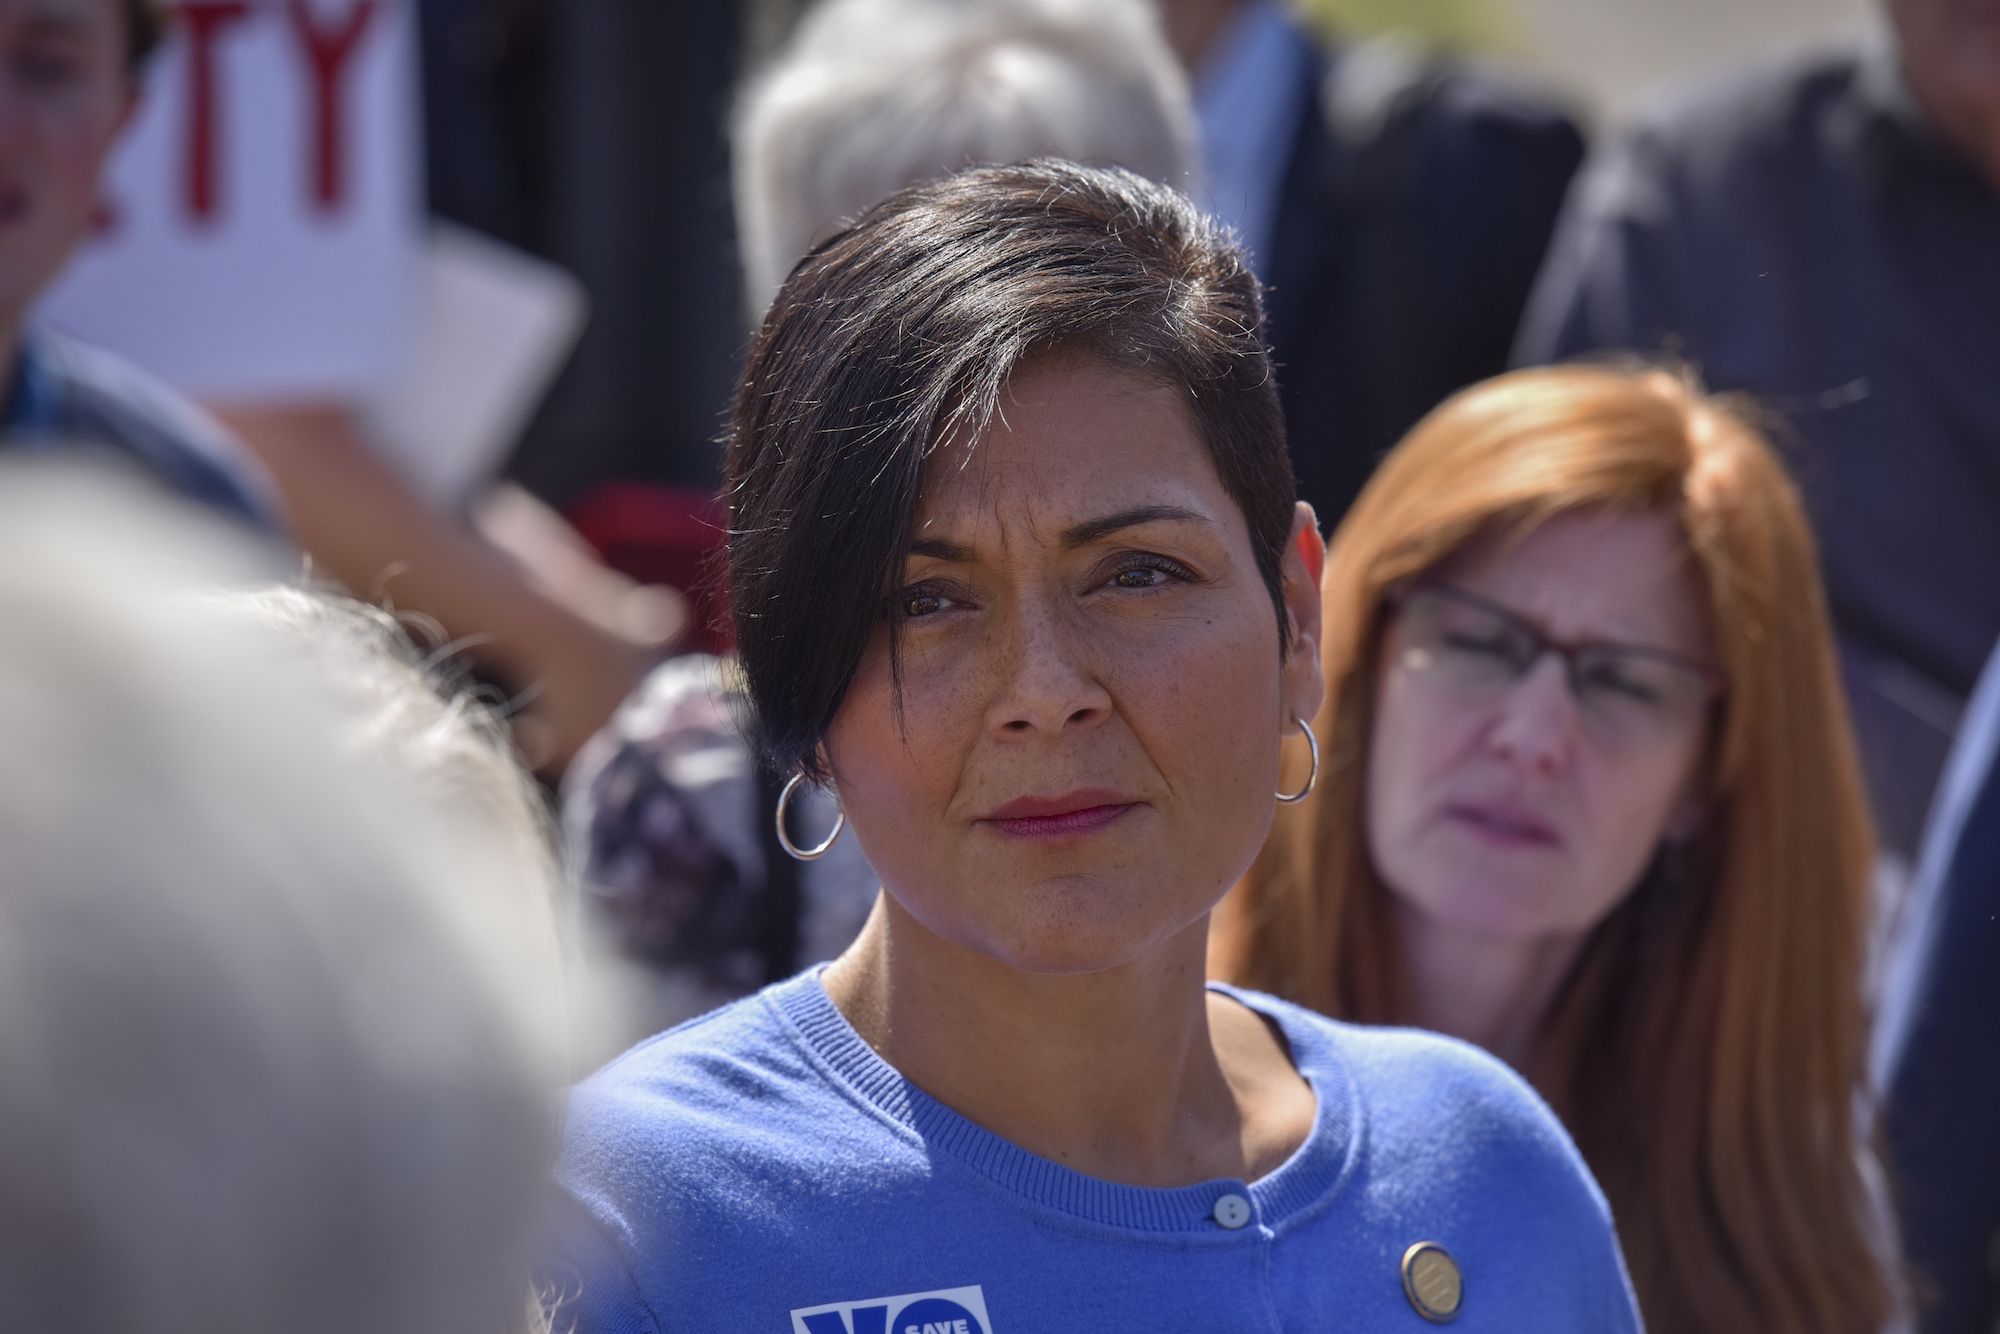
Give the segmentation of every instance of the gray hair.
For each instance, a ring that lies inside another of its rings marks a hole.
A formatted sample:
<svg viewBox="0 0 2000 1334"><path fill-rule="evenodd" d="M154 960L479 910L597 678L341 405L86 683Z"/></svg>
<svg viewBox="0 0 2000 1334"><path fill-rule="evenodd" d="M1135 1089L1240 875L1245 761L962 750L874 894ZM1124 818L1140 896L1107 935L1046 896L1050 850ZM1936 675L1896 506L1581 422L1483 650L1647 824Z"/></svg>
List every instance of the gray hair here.
<svg viewBox="0 0 2000 1334"><path fill-rule="evenodd" d="M898 189L970 166L1055 156L1090 165L1117 165L1178 188L1192 164L1197 133L1185 80L1148 0L825 0L807 16L785 53L741 95L733 126L735 204L748 294L755 313L762 311L799 258L842 224Z"/></svg>
<svg viewBox="0 0 2000 1334"><path fill-rule="evenodd" d="M524 783L466 706L442 699L369 617L297 592L217 596L200 590L255 580L267 568L195 519L132 486L11 460L0 475L0 943L0 1283L11 1323L90 1334L353 1334L489 1334L519 1327L542 1185L552 1158L563 1033L550 905L554 884Z"/></svg>

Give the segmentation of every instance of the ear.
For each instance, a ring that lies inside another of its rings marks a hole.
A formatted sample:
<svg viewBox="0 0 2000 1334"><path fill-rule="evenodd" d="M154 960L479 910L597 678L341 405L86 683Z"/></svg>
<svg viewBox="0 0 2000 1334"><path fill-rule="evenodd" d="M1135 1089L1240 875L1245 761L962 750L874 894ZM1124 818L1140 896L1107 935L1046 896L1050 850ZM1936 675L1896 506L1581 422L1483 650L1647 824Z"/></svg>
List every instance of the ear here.
<svg viewBox="0 0 2000 1334"><path fill-rule="evenodd" d="M1312 507L1302 500L1296 504L1294 522L1281 569L1283 595L1291 636L1281 682L1282 702L1291 719L1308 721L1318 714L1325 690L1321 656L1322 615L1320 585L1324 570L1326 550Z"/></svg>

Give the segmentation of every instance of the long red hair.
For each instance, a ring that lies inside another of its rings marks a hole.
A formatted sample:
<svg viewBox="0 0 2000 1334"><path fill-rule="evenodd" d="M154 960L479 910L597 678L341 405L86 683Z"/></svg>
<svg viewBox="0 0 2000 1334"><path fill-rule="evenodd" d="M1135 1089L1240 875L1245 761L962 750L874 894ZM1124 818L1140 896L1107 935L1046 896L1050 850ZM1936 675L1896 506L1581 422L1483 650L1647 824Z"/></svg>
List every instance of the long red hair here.
<svg viewBox="0 0 2000 1334"><path fill-rule="evenodd" d="M1400 953L1387 895L1367 848L1364 800L1375 678L1387 594L1485 532L1525 530L1567 511L1666 512L1678 515L1727 681L1706 756L1705 816L1676 869L1658 864L1592 933L1552 1007L1527 1074L1566 1122L1610 1199L1648 1326L1672 1334L1815 1334L1880 1330L1896 1292L1877 1245L1854 1116L1865 1042L1860 984L1873 846L1809 525L1780 460L1747 418L1666 371L1566 367L1514 372L1466 390L1427 416L1386 460L1335 535L1322 587L1327 700L1315 724L1325 758L1317 790L1281 815L1262 856L1217 913L1210 962L1219 975L1357 1022L1390 1023L1402 1016Z"/></svg>

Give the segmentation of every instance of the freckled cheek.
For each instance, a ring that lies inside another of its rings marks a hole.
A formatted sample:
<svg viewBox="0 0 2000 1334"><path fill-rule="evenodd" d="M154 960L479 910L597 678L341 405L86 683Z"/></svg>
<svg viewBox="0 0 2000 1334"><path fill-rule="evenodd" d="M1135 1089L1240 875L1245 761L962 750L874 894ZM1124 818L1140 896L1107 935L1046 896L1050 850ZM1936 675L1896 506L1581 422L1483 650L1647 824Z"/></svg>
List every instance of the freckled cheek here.
<svg viewBox="0 0 2000 1334"><path fill-rule="evenodd" d="M979 651L978 644L907 655L904 661L901 684L902 715L912 750L929 756L934 765L974 744L986 723L986 712L998 689L993 654ZM885 710L884 723L895 725L894 714Z"/></svg>
<svg viewBox="0 0 2000 1334"><path fill-rule="evenodd" d="M828 736L829 755L842 783L843 798L856 822L916 832L911 820L934 822L957 789L966 754L977 741L981 718L977 687L966 672L950 671L951 664L914 657L905 659L900 704L886 662L866 664L853 683Z"/></svg>
<svg viewBox="0 0 2000 1334"><path fill-rule="evenodd" d="M839 782L839 796L854 837L883 883L896 887L904 896L950 880L943 870L949 859L940 813L950 790L927 780L921 767L897 744L893 731L885 736L878 727L857 738L860 744L835 746L830 735L829 748Z"/></svg>
<svg viewBox="0 0 2000 1334"><path fill-rule="evenodd" d="M1231 623L1198 623L1199 632L1165 636L1118 655L1112 676L1113 691L1131 727L1177 794L1193 799L1250 794L1246 799L1261 804L1263 786L1275 787L1278 765L1279 667L1274 636L1260 633L1257 622Z"/></svg>

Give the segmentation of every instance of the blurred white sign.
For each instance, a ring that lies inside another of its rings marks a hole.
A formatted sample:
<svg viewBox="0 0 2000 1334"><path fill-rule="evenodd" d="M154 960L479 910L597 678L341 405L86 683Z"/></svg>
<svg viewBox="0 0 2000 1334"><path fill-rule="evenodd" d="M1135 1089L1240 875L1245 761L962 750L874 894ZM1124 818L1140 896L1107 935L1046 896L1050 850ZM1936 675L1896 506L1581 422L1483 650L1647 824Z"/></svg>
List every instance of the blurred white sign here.
<svg viewBox="0 0 2000 1334"><path fill-rule="evenodd" d="M423 211L414 17L410 0L179 0L170 39L154 59L140 112L110 165L104 189L105 221L46 299L40 316L55 327L126 356L195 398L213 401L342 400L377 397L395 384L413 343Z"/></svg>

